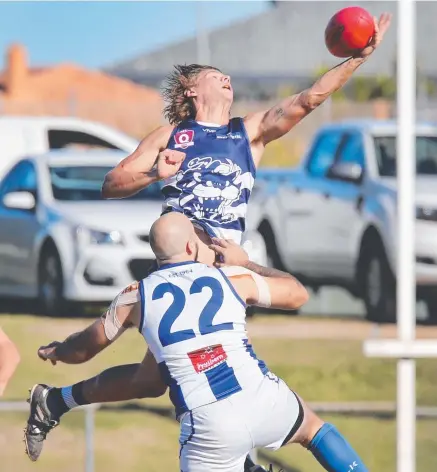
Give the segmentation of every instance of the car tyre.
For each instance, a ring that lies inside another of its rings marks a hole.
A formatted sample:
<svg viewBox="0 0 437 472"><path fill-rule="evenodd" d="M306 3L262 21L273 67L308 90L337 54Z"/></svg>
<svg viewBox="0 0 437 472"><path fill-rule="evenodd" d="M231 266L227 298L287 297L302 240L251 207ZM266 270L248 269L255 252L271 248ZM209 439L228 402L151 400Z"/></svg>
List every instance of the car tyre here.
<svg viewBox="0 0 437 472"><path fill-rule="evenodd" d="M394 322L396 319L396 283L388 262L387 257L380 241L374 240L369 242L360 258L360 280L362 296L366 309L366 318L370 321L381 323L388 322Z"/></svg>
<svg viewBox="0 0 437 472"><path fill-rule="evenodd" d="M60 316L65 314L66 304L63 295L64 286L63 281L63 274L62 267L59 255L55 248L46 246L41 253L38 269L38 299L40 312L45 315L52 316Z"/></svg>
<svg viewBox="0 0 437 472"><path fill-rule="evenodd" d="M428 315L428 320L431 324L436 325L437 325L437 292L433 292L431 293L426 295L424 299L425 302L427 307Z"/></svg>

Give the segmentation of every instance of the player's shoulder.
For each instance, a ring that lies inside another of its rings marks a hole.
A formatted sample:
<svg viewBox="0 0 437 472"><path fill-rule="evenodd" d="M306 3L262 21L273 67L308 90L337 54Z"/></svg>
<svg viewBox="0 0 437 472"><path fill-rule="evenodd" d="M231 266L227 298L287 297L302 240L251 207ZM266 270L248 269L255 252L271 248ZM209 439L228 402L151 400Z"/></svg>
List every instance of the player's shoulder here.
<svg viewBox="0 0 437 472"><path fill-rule="evenodd" d="M233 277L245 275L250 275L252 272L250 270L240 266L223 266L220 270L228 277Z"/></svg>
<svg viewBox="0 0 437 472"><path fill-rule="evenodd" d="M152 141L160 144L164 143L166 144L170 138L172 133L175 128L175 125L161 125L150 132L143 138L142 142L148 142Z"/></svg>

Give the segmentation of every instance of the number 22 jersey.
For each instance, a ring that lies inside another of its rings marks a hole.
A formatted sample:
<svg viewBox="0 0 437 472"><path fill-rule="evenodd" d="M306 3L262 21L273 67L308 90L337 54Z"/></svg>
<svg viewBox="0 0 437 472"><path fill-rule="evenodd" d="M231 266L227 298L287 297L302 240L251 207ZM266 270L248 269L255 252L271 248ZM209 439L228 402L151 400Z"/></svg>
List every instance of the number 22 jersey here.
<svg viewBox="0 0 437 472"><path fill-rule="evenodd" d="M269 371L263 361L257 359L247 337L245 317L246 306L223 271L195 262L184 263L164 265L140 282L140 289L142 316L139 328L158 364L163 378L169 387L171 400L175 406L177 415L204 405L218 401L247 388L255 388Z"/></svg>

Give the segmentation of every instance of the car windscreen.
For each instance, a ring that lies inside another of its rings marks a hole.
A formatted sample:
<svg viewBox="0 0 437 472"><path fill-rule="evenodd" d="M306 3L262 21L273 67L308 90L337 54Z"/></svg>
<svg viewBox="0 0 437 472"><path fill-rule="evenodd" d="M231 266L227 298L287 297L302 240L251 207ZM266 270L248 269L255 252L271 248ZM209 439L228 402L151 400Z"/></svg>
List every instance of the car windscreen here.
<svg viewBox="0 0 437 472"><path fill-rule="evenodd" d="M101 190L105 175L113 168L104 166L49 166L51 184L53 195L56 200L69 201L95 201L102 200ZM155 183L136 194L126 199L128 200L163 200L160 184Z"/></svg>
<svg viewBox="0 0 437 472"><path fill-rule="evenodd" d="M418 175L437 175L437 137L433 136L416 136L416 171ZM388 177L396 176L397 172L396 157L396 137L392 136L379 136L374 138L375 152L380 175Z"/></svg>

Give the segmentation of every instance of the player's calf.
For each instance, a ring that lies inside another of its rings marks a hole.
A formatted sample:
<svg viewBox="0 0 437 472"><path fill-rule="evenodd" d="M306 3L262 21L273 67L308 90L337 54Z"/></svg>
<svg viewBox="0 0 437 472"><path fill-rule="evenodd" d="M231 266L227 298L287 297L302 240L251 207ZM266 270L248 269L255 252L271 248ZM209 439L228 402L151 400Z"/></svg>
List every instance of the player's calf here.
<svg viewBox="0 0 437 472"><path fill-rule="evenodd" d="M334 425L324 422L299 398L302 404L304 411L304 419L302 425L289 442L292 443L298 443L305 447L309 450L324 469L329 472L369 472L361 459L348 442Z"/></svg>

